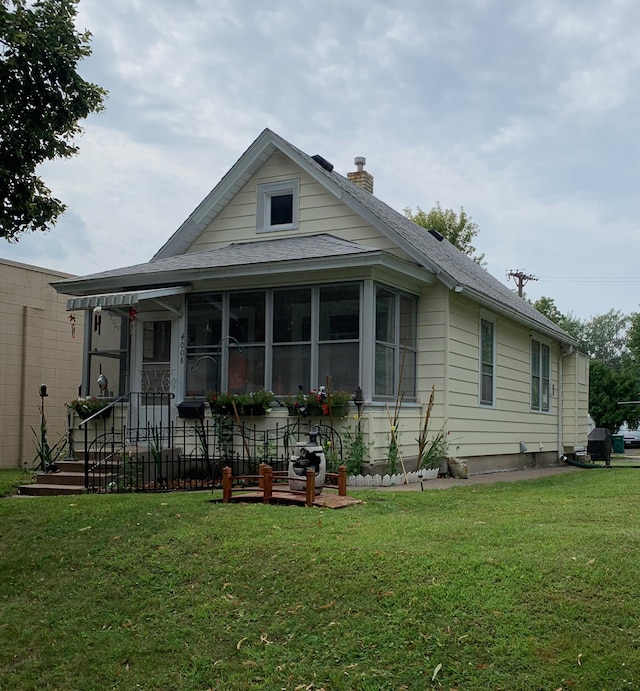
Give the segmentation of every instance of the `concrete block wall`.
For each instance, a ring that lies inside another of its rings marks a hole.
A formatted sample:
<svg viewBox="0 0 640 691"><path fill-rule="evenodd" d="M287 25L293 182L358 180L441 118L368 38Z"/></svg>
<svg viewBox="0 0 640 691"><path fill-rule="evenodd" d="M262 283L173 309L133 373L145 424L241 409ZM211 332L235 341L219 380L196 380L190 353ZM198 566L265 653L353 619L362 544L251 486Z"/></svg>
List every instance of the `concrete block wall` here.
<svg viewBox="0 0 640 691"><path fill-rule="evenodd" d="M46 384L49 396L45 399L45 411L50 445L56 442L66 431L66 410L64 404L76 396L81 381L82 363L82 314L76 314L75 338L72 337L71 326L66 309L66 297L57 294L49 283L65 278L70 275L41 268L0 259L0 468L29 467L36 454L35 439L32 429L39 433L40 423L40 384Z"/></svg>

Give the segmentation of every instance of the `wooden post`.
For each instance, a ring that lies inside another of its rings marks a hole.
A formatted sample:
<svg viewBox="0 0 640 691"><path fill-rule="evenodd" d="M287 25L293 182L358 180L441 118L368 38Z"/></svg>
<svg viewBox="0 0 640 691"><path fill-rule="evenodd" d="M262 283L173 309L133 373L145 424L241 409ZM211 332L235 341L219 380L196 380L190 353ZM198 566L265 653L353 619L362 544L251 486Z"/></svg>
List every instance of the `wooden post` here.
<svg viewBox="0 0 640 691"><path fill-rule="evenodd" d="M232 469L226 465L223 469L223 502L227 503L231 500L232 492Z"/></svg>
<svg viewBox="0 0 640 691"><path fill-rule="evenodd" d="M311 507L315 498L315 471L312 469L307 469L306 474L306 506Z"/></svg>
<svg viewBox="0 0 640 691"><path fill-rule="evenodd" d="M272 497L273 478L272 474L273 470L271 466L267 464L263 464L261 468L262 479L263 485L263 503L269 503Z"/></svg>
<svg viewBox="0 0 640 691"><path fill-rule="evenodd" d="M265 467L268 465L264 463L260 463L259 468L259 487L260 489L264 489L264 483Z"/></svg>
<svg viewBox="0 0 640 691"><path fill-rule="evenodd" d="M338 496L347 496L347 469L345 465L341 465L338 469Z"/></svg>

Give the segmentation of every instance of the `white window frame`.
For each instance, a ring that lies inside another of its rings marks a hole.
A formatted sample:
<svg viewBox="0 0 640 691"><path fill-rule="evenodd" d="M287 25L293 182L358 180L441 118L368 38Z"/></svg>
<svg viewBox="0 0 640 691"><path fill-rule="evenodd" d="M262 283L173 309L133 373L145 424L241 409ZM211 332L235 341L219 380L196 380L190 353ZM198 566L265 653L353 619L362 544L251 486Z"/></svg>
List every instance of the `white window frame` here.
<svg viewBox="0 0 640 691"><path fill-rule="evenodd" d="M256 228L257 232L264 232L284 230L293 230L298 228L299 224L299 179L295 179L285 181L266 183L257 185L257 197ZM292 223L271 225L271 197L287 195L285 194L292 194Z"/></svg>
<svg viewBox="0 0 640 691"><path fill-rule="evenodd" d="M495 407L496 403L496 384L497 356L496 339L497 333L495 316L487 314L481 314L479 321L479 351L478 355L479 365L479 405L483 407ZM492 326L492 340L491 347L492 361L489 363L492 369L491 376L491 402L483 400L483 387L484 365L483 356L484 350L483 345L483 331L482 327L484 321Z"/></svg>
<svg viewBox="0 0 640 691"><path fill-rule="evenodd" d="M373 297L373 334L374 339L372 392L374 400L393 400L397 394L399 385L402 386L401 375L404 382L403 363L404 353L410 353L414 363L414 376L411 382L414 389L403 398L409 401L415 401L417 396L418 313L418 300L416 296L383 283L375 283ZM391 294L395 299L394 315L393 341L384 341L376 339L376 304L379 290L384 290ZM378 392L376 388L375 361L378 347L388 349L393 355L393 365L387 372L387 376L391 381L392 392L388 394ZM414 342L411 346L403 343L400 336L401 302L402 298L407 299L413 303L414 331Z"/></svg>
<svg viewBox="0 0 640 691"><path fill-rule="evenodd" d="M551 381L551 347L549 342L536 336L531 336L530 364L530 403L531 411L548 415L551 411L551 400L552 396ZM534 342L539 347L540 355L539 361L540 371L534 373ZM538 400L534 402L533 398L534 384L534 377L539 377ZM543 404L543 383L546 379L548 387L547 408ZM548 377L543 377L544 368L543 357L543 352L546 352L548 361L547 362Z"/></svg>

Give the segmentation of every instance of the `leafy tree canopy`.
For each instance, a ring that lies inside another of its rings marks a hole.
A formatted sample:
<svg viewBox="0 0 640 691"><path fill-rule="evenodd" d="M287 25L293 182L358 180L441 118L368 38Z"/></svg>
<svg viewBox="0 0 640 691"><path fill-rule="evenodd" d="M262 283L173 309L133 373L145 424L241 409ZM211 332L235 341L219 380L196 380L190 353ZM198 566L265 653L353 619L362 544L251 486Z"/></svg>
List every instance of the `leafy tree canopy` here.
<svg viewBox="0 0 640 691"><path fill-rule="evenodd" d="M606 427L614 433L618 431L619 427L626 422L633 428L637 426L640 419L640 408L636 406L619 406L617 402L638 400L637 379L627 368L617 370L609 364L593 359L590 364L589 377L589 409L597 427Z"/></svg>
<svg viewBox="0 0 640 691"><path fill-rule="evenodd" d="M71 156L79 150L72 141L82 130L78 123L90 114L102 110L107 91L79 77L77 63L90 54L90 32L76 32L74 24L79 0L0 0L0 191L2 202L0 208L0 236L10 241L18 239L23 231L47 231L65 209L63 202L51 196L51 191L35 173L37 166L47 160Z"/></svg>
<svg viewBox="0 0 640 691"><path fill-rule="evenodd" d="M405 215L415 223L429 230L435 230L443 236L456 247L469 256L481 266L485 266L484 255L473 255L477 251L472 242L479 232L479 227L466 213L461 206L459 214L451 209L442 209L438 201L435 207L427 213L418 206L415 213L409 208L404 209Z"/></svg>

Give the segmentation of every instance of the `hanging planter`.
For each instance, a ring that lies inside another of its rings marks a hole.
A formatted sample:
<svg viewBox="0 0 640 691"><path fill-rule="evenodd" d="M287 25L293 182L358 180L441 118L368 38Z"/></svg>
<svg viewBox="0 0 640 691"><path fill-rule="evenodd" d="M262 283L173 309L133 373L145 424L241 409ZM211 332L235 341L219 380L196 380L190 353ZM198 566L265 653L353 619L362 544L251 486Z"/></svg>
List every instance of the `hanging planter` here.
<svg viewBox="0 0 640 691"><path fill-rule="evenodd" d="M234 404L238 414L242 416L264 416L269 412L274 399L274 395L271 391L259 390L258 391L240 394L233 394L226 392L212 392L206 397L213 415L235 415Z"/></svg>
<svg viewBox="0 0 640 691"><path fill-rule="evenodd" d="M112 408L110 406L111 401L94 397L79 397L66 404L68 408L73 410L83 421L95 415L94 419L106 419L110 417Z"/></svg>
<svg viewBox="0 0 640 691"><path fill-rule="evenodd" d="M330 415L335 418L339 418L344 417L347 413L348 402L353 399L353 395L344 391L332 392L328 394L323 391L312 391L306 394L301 392L295 395L284 397L283 404L287 407L289 416L314 417L325 417Z"/></svg>

